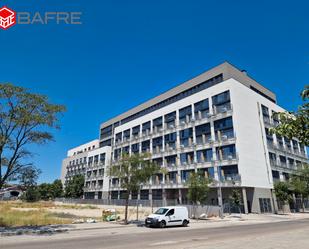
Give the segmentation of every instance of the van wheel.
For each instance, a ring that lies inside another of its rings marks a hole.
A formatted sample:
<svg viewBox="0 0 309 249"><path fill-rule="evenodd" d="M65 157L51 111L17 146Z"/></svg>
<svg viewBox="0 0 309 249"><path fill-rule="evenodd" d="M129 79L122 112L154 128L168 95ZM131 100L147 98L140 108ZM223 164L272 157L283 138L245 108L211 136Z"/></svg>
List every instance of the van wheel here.
<svg viewBox="0 0 309 249"><path fill-rule="evenodd" d="M184 220L182 224L183 227L187 227L189 222L186 220Z"/></svg>
<svg viewBox="0 0 309 249"><path fill-rule="evenodd" d="M166 222L165 221L161 221L159 224L160 228L165 228L166 226Z"/></svg>

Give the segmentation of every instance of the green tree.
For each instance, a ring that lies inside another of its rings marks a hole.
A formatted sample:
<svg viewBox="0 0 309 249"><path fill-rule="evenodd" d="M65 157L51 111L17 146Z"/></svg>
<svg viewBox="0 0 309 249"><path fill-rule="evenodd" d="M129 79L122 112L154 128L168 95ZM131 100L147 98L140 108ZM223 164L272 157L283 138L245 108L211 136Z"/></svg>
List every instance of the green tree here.
<svg viewBox="0 0 309 249"><path fill-rule="evenodd" d="M289 183L285 182L278 182L274 184L274 188L275 194L277 199L285 205L292 200L291 191L291 187Z"/></svg>
<svg viewBox="0 0 309 249"><path fill-rule="evenodd" d="M309 97L309 86L308 84L302 92L301 96L304 102L298 109L296 112L287 112L275 113L274 115L278 117L280 121L280 125L270 130L273 132L281 136L289 137L289 139L296 138L300 141L300 143L306 146L309 146L309 101L308 103Z"/></svg>
<svg viewBox="0 0 309 249"><path fill-rule="evenodd" d="M68 181L68 182L65 187L65 197L70 198L82 198L84 191L83 192L85 178L84 177L83 175L77 175L73 176L72 180Z"/></svg>
<svg viewBox="0 0 309 249"><path fill-rule="evenodd" d="M119 179L121 188L126 191L125 200L126 200L125 205L125 219L124 221L126 225L128 222L128 211L129 195L133 192L138 192L141 185L149 181L150 177L159 172L160 172L160 167L153 162L149 161L150 153L146 153L144 154L132 154L134 155L123 154L120 160L116 163L110 166L109 172L110 176Z"/></svg>
<svg viewBox="0 0 309 249"><path fill-rule="evenodd" d="M29 150L29 145L42 145L52 140L54 136L47 130L54 128L58 128L59 115L65 110L65 106L50 104L46 96L32 93L30 93L27 89L7 83L0 83L0 188L2 188L3 184L12 177L17 177L24 168L33 165L28 159L33 155Z"/></svg>
<svg viewBox="0 0 309 249"><path fill-rule="evenodd" d="M236 189L233 189L231 195L229 196L230 204L233 206L237 207L239 211L240 215L241 214L241 210L240 208L242 204L242 197L240 191Z"/></svg>
<svg viewBox="0 0 309 249"><path fill-rule="evenodd" d="M43 183L38 186L37 187L38 191L40 194L40 196L42 200L47 200L45 201L52 199L53 199L52 185L48 183Z"/></svg>
<svg viewBox="0 0 309 249"><path fill-rule="evenodd" d="M31 186L29 187L28 187L26 191L23 194L21 198L23 200L29 202L35 202L40 200L41 196L37 186Z"/></svg>
<svg viewBox="0 0 309 249"><path fill-rule="evenodd" d="M19 181L20 185L21 185L25 188L31 187L32 186L36 186L38 178L41 173L41 170L33 166L26 166L20 170L17 180Z"/></svg>
<svg viewBox="0 0 309 249"><path fill-rule="evenodd" d="M63 185L61 181L62 180L57 179L51 184L51 188L53 200L54 198L58 198L63 197Z"/></svg>
<svg viewBox="0 0 309 249"><path fill-rule="evenodd" d="M188 188L187 198L193 203L194 211L194 217L196 217L196 205L201 204L206 202L209 190L209 186L208 186L210 182L208 178L204 177L206 176L199 172L198 173L194 172L190 174L187 184Z"/></svg>
<svg viewBox="0 0 309 249"><path fill-rule="evenodd" d="M297 173L296 174L292 176L290 184L291 185L291 189L295 194L301 198L301 202L304 212L305 207L304 206L304 198L308 197L309 195L309 169L308 165L305 165L303 169L299 169Z"/></svg>

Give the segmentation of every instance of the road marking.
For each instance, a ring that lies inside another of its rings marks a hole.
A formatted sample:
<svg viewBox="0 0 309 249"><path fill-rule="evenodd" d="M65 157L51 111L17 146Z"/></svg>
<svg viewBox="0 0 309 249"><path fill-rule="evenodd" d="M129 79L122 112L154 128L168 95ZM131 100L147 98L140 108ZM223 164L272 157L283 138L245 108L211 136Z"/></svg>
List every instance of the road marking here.
<svg viewBox="0 0 309 249"><path fill-rule="evenodd" d="M183 242L187 242L191 240L178 240L176 241L164 241L150 244L149 246L154 246L167 245L180 243Z"/></svg>

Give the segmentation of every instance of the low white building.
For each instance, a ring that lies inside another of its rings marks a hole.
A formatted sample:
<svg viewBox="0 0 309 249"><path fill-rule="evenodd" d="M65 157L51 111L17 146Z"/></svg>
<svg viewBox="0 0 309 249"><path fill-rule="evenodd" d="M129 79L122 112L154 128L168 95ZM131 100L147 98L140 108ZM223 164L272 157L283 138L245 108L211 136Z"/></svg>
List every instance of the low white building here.
<svg viewBox="0 0 309 249"><path fill-rule="evenodd" d="M215 205L220 204L218 196L221 188L223 204L227 202L232 189L237 188L242 193L244 205L244 212L273 212L276 208L276 201L272 190L275 181L284 181L298 168L307 162L306 150L296 139L290 140L269 134L269 129L279 121L273 119L272 113L285 111L276 102L276 95L230 64L226 62L144 103L100 125L100 139L68 151L68 157L63 161L62 172L63 183L74 174L82 173L86 175L85 188L85 198L103 198L120 199L124 197L124 191L120 188L118 179L109 179L106 174L106 166L118 160L122 153L130 153L150 152L153 160L168 170L168 174L159 174L150 179L150 186L144 186L140 192L131 194L131 199L156 200L162 200L166 204L174 202L187 203L187 191L186 182L191 172L198 171L213 179L208 203ZM104 170L102 177L97 175L100 169ZM100 164L102 155L104 155L104 163ZM97 167L91 165L103 165Z"/></svg>

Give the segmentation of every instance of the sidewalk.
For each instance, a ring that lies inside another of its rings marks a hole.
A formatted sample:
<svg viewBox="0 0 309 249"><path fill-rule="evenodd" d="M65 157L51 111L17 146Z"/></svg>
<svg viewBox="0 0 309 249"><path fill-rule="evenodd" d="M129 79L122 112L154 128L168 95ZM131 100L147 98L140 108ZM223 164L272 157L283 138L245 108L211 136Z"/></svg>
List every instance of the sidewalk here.
<svg viewBox="0 0 309 249"><path fill-rule="evenodd" d="M218 218L213 218L201 220L196 220L190 219L190 228L212 227L215 226L229 226L243 224L252 224L261 223L278 222L292 220L305 219L309 219L309 213L299 213L295 214L278 215L274 214L249 214L247 215L243 214L240 216L237 214L225 215L224 219ZM131 223L127 225L120 224L119 222L107 222L89 223L75 224L69 225L67 229L70 231L84 230L101 229L125 228L132 227L140 227L144 225L144 220L140 220L137 222Z"/></svg>
<svg viewBox="0 0 309 249"><path fill-rule="evenodd" d="M138 222L134 221L128 225L124 225L119 222L108 222L86 223L77 224L57 225L37 227L2 228L0 228L0 236L28 235L43 235L45 234L50 235L60 233L77 231L90 230L107 230L107 232L110 230L125 228L136 231L143 231L142 228L144 224L144 220L139 220ZM309 219L309 213L298 213L296 214L277 215L273 214L251 214L247 215L243 214L241 216L238 214L227 215L222 219L217 217L203 220L190 220L189 229L194 229L207 228L222 227L238 225L245 225L266 223L279 222L293 220L305 219ZM189 228L184 227L183 229L187 229Z"/></svg>

